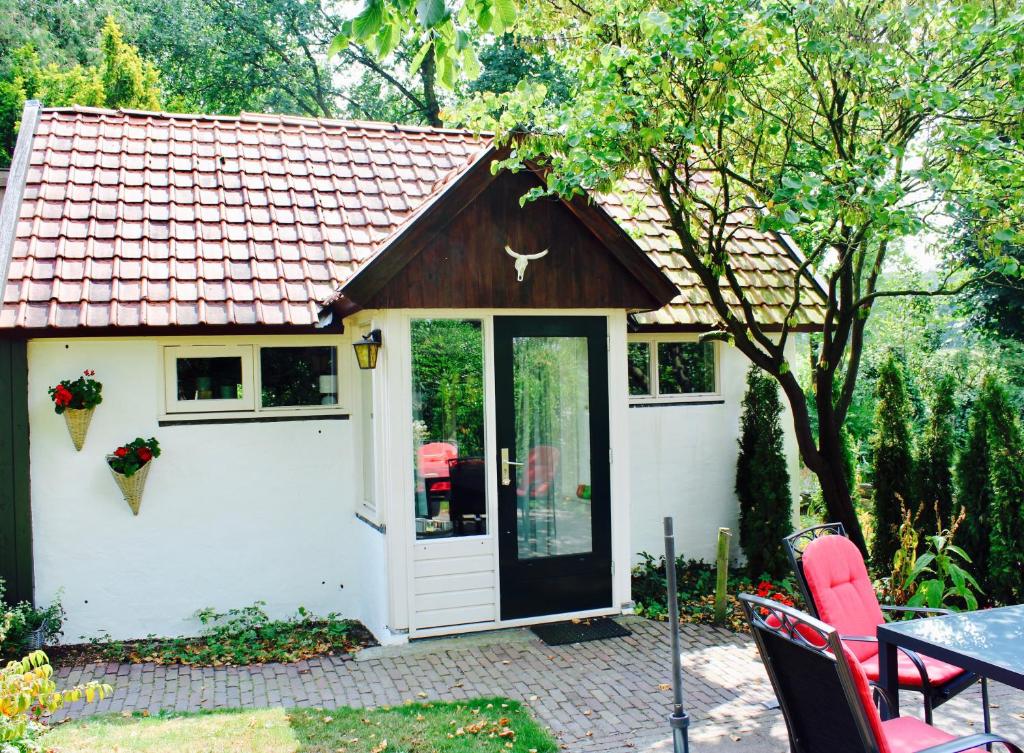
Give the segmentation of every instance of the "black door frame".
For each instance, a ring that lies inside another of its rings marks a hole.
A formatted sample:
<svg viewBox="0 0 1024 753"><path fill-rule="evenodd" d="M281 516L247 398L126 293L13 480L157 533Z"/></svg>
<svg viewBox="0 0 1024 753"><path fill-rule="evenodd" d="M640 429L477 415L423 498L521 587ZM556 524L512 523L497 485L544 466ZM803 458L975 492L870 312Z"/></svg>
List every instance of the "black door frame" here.
<svg viewBox="0 0 1024 753"><path fill-rule="evenodd" d="M494 321L494 345L496 446L493 456L497 465L498 535L501 620L507 620L610 608L613 604L613 587L611 531L611 491L608 375L607 318L599 316L495 316ZM516 483L506 486L501 485L501 448L509 448L511 461L525 461L515 457L515 409L513 395L513 338L532 336L586 337L588 341L589 401L590 415L592 552L519 561L517 554Z"/></svg>

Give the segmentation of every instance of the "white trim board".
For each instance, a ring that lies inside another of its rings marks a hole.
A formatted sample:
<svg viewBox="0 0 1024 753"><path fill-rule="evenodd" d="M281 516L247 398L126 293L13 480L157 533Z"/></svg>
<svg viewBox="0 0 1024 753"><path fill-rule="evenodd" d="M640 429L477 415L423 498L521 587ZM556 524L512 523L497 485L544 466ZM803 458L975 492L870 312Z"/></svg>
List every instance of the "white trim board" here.
<svg viewBox="0 0 1024 753"><path fill-rule="evenodd" d="M31 155L31 147L40 118L41 103L35 100L28 100L24 105L19 132L11 162L7 183L0 209L0 304L6 286L21 207Z"/></svg>

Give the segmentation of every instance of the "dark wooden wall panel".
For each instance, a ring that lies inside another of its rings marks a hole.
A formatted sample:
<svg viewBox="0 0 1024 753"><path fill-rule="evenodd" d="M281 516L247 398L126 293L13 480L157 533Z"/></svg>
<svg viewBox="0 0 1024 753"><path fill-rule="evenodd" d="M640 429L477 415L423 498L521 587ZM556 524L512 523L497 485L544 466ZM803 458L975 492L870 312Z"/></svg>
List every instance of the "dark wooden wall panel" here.
<svg viewBox="0 0 1024 753"><path fill-rule="evenodd" d="M0 576L6 581L6 601L33 600L33 572L29 477L29 433L27 409L27 343L23 340L0 340Z"/></svg>
<svg viewBox="0 0 1024 753"><path fill-rule="evenodd" d="M661 307L657 300L558 199L541 199L520 207L519 198L539 182L529 173L499 175L472 203L453 217L364 307L369 308L578 308L597 307L648 310ZM528 264L524 281L517 282L513 259L505 251L506 244L519 253L536 253L548 248L548 255Z"/></svg>

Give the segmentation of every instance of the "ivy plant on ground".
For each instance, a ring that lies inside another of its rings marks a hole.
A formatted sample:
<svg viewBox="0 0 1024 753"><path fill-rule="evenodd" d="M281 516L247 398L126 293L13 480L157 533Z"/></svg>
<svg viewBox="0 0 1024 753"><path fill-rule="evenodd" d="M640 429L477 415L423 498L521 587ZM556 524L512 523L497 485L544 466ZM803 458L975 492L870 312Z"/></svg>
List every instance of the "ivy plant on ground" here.
<svg viewBox="0 0 1024 753"><path fill-rule="evenodd" d="M373 642L371 634L357 621L343 619L335 613L321 618L301 607L293 617L281 620L271 619L264 610L265 602L257 602L250 606L221 613L206 608L196 615L205 628L197 637L155 638L133 641L94 640L87 645L58 648L54 651L57 661L64 664L95 660L114 662L173 664L212 666L258 664L272 662L293 662L324 654L351 653Z"/></svg>

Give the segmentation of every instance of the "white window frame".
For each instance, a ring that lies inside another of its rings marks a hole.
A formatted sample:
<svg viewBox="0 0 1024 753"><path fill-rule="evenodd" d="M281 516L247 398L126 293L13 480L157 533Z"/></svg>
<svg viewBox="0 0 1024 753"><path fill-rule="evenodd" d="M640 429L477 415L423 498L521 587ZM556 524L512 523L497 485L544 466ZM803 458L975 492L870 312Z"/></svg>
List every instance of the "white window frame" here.
<svg viewBox="0 0 1024 753"><path fill-rule="evenodd" d="M651 393L643 395L628 394L629 402L633 404L652 404L697 402L720 398L721 394L721 352L717 341L710 342L714 364L714 390L710 392L660 394L658 380L658 343L700 343L697 335L686 336L675 333L639 333L627 335L627 369L628 367L628 346L634 343L646 343L648 347L648 382Z"/></svg>
<svg viewBox="0 0 1024 753"><path fill-rule="evenodd" d="M167 346L164 350L165 376L165 406L168 414L193 413L216 413L242 411L250 411L254 409L256 389L253 370L253 345L226 345ZM223 357L238 357L241 362L241 374L243 389L243 398L237 399L179 400L177 396L177 360L183 358L221 358Z"/></svg>
<svg viewBox="0 0 1024 753"><path fill-rule="evenodd" d="M282 338L271 336L261 336L244 339L234 338L216 342L165 341L160 350L163 363L164 386L160 417L176 421L265 417L280 417L343 414L347 412L351 382L348 340L337 337L312 335ZM336 351L336 367L338 386L337 403L329 405L283 406L262 407L259 400L262 393L260 358L262 349L284 347L334 347ZM176 359L184 358L237 356L242 357L243 398L239 400L222 400L182 401L177 399L177 382Z"/></svg>

